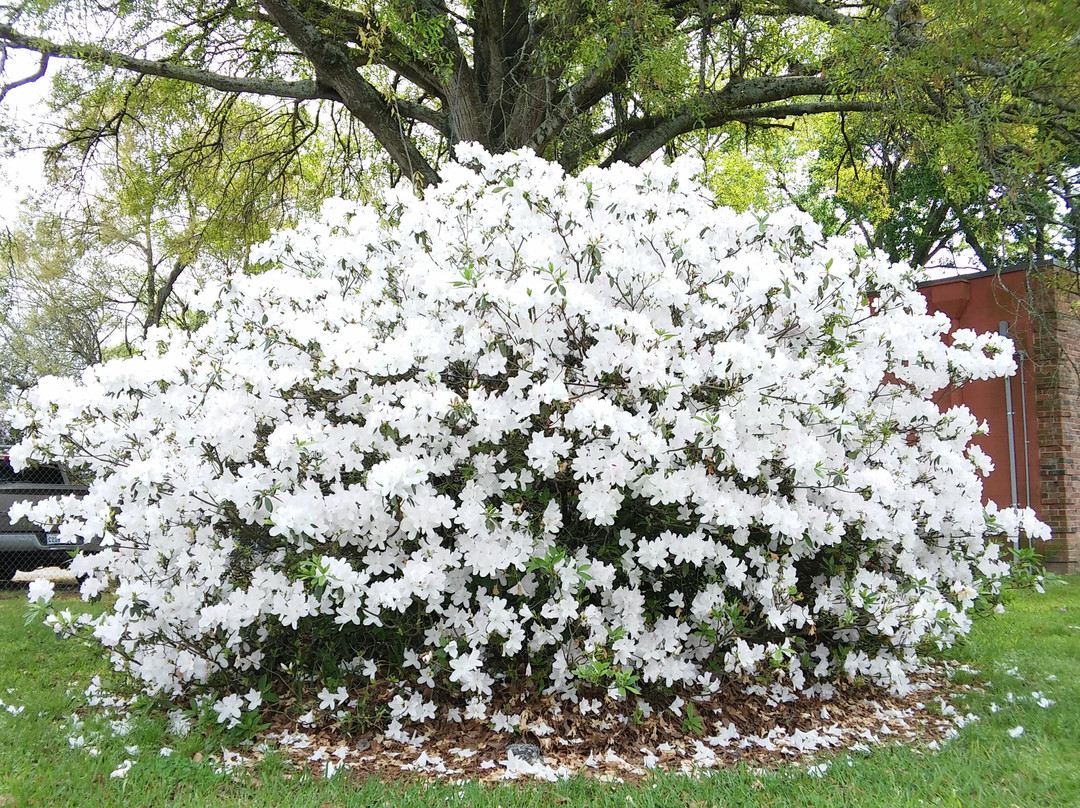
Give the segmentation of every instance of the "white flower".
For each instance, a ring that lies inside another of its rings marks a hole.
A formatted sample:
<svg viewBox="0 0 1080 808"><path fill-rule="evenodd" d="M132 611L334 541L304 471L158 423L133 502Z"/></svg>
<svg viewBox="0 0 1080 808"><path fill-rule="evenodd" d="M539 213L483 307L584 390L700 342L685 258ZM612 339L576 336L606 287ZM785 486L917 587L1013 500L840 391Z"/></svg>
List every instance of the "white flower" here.
<svg viewBox="0 0 1080 808"><path fill-rule="evenodd" d="M1023 726L1017 726L1008 730L1009 736L1013 738L1017 738L1024 734L1025 731Z"/></svg>
<svg viewBox="0 0 1080 808"><path fill-rule="evenodd" d="M466 692L480 689L484 680L480 671L482 651L478 648L473 650L468 654L462 655L450 660L451 673L449 679L453 682L459 682L462 689Z"/></svg>
<svg viewBox="0 0 1080 808"><path fill-rule="evenodd" d="M234 694L229 694L213 704L212 708L217 714L217 723L226 723L229 729L239 724L244 704L244 700L241 696Z"/></svg>
<svg viewBox="0 0 1080 808"><path fill-rule="evenodd" d="M581 715L587 715L591 713L595 714L599 714L602 704L602 702L598 699L582 699L578 705L578 710Z"/></svg>
<svg viewBox="0 0 1080 808"><path fill-rule="evenodd" d="M520 715L516 714L512 715L507 715L498 710L491 717L492 728L497 732L509 733L514 732L518 729L520 722Z"/></svg>
<svg viewBox="0 0 1080 808"><path fill-rule="evenodd" d="M192 719L181 710L173 710L168 714L169 722L169 730L171 734L181 737L185 736L189 733L193 723Z"/></svg>
<svg viewBox="0 0 1080 808"><path fill-rule="evenodd" d="M671 712L677 716L682 716L682 708L685 704L685 700L678 696L677 695L668 708Z"/></svg>
<svg viewBox="0 0 1080 808"><path fill-rule="evenodd" d="M101 539L102 551L72 561L86 598L113 587L118 596L99 618L64 611L50 619L58 632L92 637L147 694L215 708L219 723L232 725L263 705L251 681L286 673L319 695L319 710L338 711L349 696L328 690L321 653L285 654L308 637L373 626L404 643L404 666L389 670L396 642L333 662L373 679L392 674L400 681L396 738L417 739L403 722L427 720L469 697L463 718L484 719L492 690L529 658L554 704L579 696L575 672L585 648L607 647L616 666L647 684L692 687L716 663L745 684L768 668L789 692L761 691L778 700L803 690L827 696L836 677L860 677L902 693L919 664L915 649L951 644L970 629L975 593L999 591L1008 570L994 535L1043 535L1034 513L983 505L984 455L969 446L981 426L964 406L942 410L932 396L955 380L996 377L1013 370L1012 350L1000 336L960 332L947 341L948 318L930 314L909 269L863 253L850 239L826 240L810 218L792 209L762 217L717 210L686 164L589 168L574 178L530 153L495 155L461 147L477 170L450 163L423 197L388 188L375 205L330 202L323 213L253 249L263 270L215 281L184 304L201 313L199 329L154 329L129 357L90 367L79 380L47 378L25 395L14 417L26 438L9 452L16 463L61 462L84 469L91 482L85 496L34 501L16 511L67 538ZM819 637L806 664L783 634ZM27 597L41 603L52 591L36 582ZM840 542L863 550L837 554Z"/></svg>
<svg viewBox="0 0 1080 808"><path fill-rule="evenodd" d="M28 600L32 603L47 603L52 600L54 593L54 585L53 581L43 578L37 578L29 582L28 589Z"/></svg>
<svg viewBox="0 0 1080 808"><path fill-rule="evenodd" d="M478 698L473 698L467 704L464 716L466 720L482 720L486 718L488 712L486 703Z"/></svg>
<svg viewBox="0 0 1080 808"><path fill-rule="evenodd" d="M530 443L526 450L526 457L530 465L546 477L553 477L557 471L561 459L565 456L572 445L562 436L557 434L549 436L539 433L534 433Z"/></svg>
<svg viewBox="0 0 1080 808"><path fill-rule="evenodd" d="M413 487L425 479L427 474L424 470L425 463L417 457L404 457L385 461L373 466L368 473L368 485L377 490L385 497L403 496L411 493Z"/></svg>

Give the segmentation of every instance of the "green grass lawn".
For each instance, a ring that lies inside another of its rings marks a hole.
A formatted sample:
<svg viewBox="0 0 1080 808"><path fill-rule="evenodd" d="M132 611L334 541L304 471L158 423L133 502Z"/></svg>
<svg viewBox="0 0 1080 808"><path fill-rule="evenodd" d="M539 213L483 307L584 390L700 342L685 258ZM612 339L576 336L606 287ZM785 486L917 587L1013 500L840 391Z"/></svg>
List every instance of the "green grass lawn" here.
<svg viewBox="0 0 1080 808"><path fill-rule="evenodd" d="M973 808L980 806L1080 806L1080 576L1051 582L1046 595L1014 595L1006 615L979 623L969 640L949 657L982 670L976 680L986 686L960 707L981 717L937 752L883 746L867 756L844 752L818 758L831 763L822 778L809 776L806 762L765 772L742 769L717 771L699 778L659 773L639 783L617 784L583 778L552 784L528 782L503 785L386 782L344 774L325 780L304 776L272 755L249 773L215 774L210 757L221 750L214 738L195 734L181 740L168 735L164 718L137 716L123 737L105 731L108 719L87 707L83 691L91 677L108 669L99 654L56 638L43 625L24 626L25 598L20 591L0 593L0 806L278 806L324 808L339 806L543 806L562 805L703 807L708 806L934 806ZM126 760L135 761L125 778L109 777ZM1035 691L1056 704L1045 708L1036 703ZM170 757L158 756L165 745L176 750ZM1023 735L1011 737L1008 730L1023 726ZM75 714L82 715L82 726L72 723Z"/></svg>

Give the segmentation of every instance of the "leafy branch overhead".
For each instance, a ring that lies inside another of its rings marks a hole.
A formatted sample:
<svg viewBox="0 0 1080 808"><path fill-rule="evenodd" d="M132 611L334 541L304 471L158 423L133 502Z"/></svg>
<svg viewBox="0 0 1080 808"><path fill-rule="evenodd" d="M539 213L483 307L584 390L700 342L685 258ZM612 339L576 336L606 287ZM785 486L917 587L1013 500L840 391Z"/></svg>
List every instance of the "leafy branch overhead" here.
<svg viewBox="0 0 1080 808"><path fill-rule="evenodd" d="M1003 136L1001 126L1020 122L1056 141L1077 145L1078 82L1074 82L1077 42L1066 3L1024 3L1046 25L1035 37L1057 36L1057 45L1034 59L1002 9L1009 0L987 0L961 13L948 1L851 2L803 0L627 0L473 1L401 0L336 5L322 0L265 0L219 4L92 4L64 1L15 7L0 25L0 45L80 62L126 75L128 82L168 79L235 93L344 108L374 139L400 172L421 184L437 182L439 161L459 142L477 142L494 153L527 147L574 170L591 163L638 163L690 133L737 124L757 126L787 118L836 113L875 113L915 122L973 116ZM30 77L4 75L9 87Z"/></svg>

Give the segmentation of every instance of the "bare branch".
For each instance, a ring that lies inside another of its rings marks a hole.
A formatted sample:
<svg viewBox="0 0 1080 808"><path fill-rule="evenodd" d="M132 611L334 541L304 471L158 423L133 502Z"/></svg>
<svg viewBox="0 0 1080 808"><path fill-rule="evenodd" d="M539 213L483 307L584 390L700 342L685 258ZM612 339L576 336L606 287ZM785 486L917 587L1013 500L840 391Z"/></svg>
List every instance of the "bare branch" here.
<svg viewBox="0 0 1080 808"><path fill-rule="evenodd" d="M17 87L32 83L44 77L47 70L49 55L42 53L38 69L33 74L4 85L0 85L0 102L2 102L9 92Z"/></svg>

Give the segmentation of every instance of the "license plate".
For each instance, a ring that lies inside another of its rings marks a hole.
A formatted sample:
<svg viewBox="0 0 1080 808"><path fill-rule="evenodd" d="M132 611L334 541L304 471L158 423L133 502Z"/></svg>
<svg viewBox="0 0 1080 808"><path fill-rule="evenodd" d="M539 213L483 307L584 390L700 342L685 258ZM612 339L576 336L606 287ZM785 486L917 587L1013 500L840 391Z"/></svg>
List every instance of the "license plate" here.
<svg viewBox="0 0 1080 808"><path fill-rule="evenodd" d="M51 546L54 545L61 545L70 543L66 541L57 533L46 534L46 544Z"/></svg>

